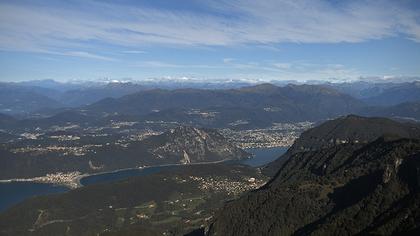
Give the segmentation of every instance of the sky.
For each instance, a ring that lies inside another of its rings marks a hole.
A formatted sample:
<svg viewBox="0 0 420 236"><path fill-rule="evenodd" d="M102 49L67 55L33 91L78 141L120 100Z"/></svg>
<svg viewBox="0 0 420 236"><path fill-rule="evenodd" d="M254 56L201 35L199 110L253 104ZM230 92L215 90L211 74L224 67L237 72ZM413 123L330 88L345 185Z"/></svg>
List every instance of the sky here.
<svg viewBox="0 0 420 236"><path fill-rule="evenodd" d="M130 79L138 80L164 78L212 80L237 79L261 81L284 80L322 80L339 81L370 77L392 78L405 76L414 77L420 76L420 0L379 1L359 0L352 1L330 0L176 0L152 0L92 1L84 0L54 1L0 0L0 81L15 81L49 79L61 81L77 80Z"/></svg>

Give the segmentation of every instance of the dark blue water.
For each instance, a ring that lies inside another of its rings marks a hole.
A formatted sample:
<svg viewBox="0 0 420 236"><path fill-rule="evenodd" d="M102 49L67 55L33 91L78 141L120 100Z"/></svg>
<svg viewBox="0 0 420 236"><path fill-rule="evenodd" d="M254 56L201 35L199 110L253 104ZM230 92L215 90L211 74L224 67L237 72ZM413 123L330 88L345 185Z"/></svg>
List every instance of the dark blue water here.
<svg viewBox="0 0 420 236"><path fill-rule="evenodd" d="M136 169L124 170L113 172L106 173L95 175L88 176L81 179L80 183L85 186L93 184L101 183L112 182L129 178L130 177L138 176L142 176L159 172L163 169L167 169L172 167L170 166L167 166L163 167L152 167L141 169Z"/></svg>
<svg viewBox="0 0 420 236"><path fill-rule="evenodd" d="M135 176L142 176L150 174L156 173L165 169L174 168L174 166L164 166L162 167L153 167L142 169L121 170L121 171L107 173L89 176L85 177L80 180L81 184L85 186L93 184L112 182L124 179ZM274 148L266 148L246 149L246 151L253 154L253 157L249 159L239 161L239 163L247 165L254 167L258 167L268 163L276 159L286 152L288 148L280 147L276 147ZM237 163L237 161L232 161L232 163Z"/></svg>
<svg viewBox="0 0 420 236"><path fill-rule="evenodd" d="M57 186L50 184L46 184L27 182L14 182L12 183L0 183L0 211L2 211L13 205L14 205L28 198L33 196L50 194L55 193L60 193L68 191L69 189L65 187L61 186Z"/></svg>
<svg viewBox="0 0 420 236"><path fill-rule="evenodd" d="M288 149L288 147L275 147L273 148L260 148L246 149L246 151L253 154L254 155L251 159L242 160L241 163L247 165L254 167L258 167L269 163L275 160L285 153Z"/></svg>
<svg viewBox="0 0 420 236"><path fill-rule="evenodd" d="M44 195L54 193L60 193L68 191L69 189L65 187L52 185L53 184L44 184L28 182L13 182L11 183L0 183L0 211L4 211L5 209L30 197L38 195ZM85 177L80 180L81 184L86 186L94 184L112 182L135 176L142 176L155 173L171 168L175 168L175 166L164 166L162 167L153 167L142 169L138 169L124 170ZM239 161L239 163L255 167L261 166L270 162L276 159L286 152L287 148L278 147L276 148L271 148L249 149L245 150L255 155L252 158Z"/></svg>

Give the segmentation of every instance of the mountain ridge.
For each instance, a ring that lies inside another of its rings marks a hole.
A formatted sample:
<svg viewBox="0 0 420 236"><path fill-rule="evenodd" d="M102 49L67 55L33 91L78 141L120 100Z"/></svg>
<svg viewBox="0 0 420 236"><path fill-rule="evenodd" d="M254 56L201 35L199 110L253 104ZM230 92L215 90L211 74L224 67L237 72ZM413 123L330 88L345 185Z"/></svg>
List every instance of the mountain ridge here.
<svg viewBox="0 0 420 236"><path fill-rule="evenodd" d="M246 194L235 200L227 202L224 208L217 213L213 222L207 230L206 235L343 235L366 234L402 234L420 232L420 170L420 139L384 134L366 143L360 142L349 142L321 147L293 153L278 170L277 174L262 188Z"/></svg>
<svg viewBox="0 0 420 236"><path fill-rule="evenodd" d="M272 85L263 84L252 87L247 87L239 89L223 90L178 89L176 90L152 90L144 91L122 97L118 99L106 99L85 107L84 109L92 112L101 113L111 113L144 115L152 112L155 110L162 110L174 108L195 109L204 109L212 107L230 107L253 108L268 108L272 107L276 110L289 114L290 120L315 120L324 119L329 117L347 113L358 109L362 107L363 103L353 98L346 94L341 94L337 92L331 92L333 90L314 85L306 85L279 87ZM271 91L267 93L267 87Z"/></svg>
<svg viewBox="0 0 420 236"><path fill-rule="evenodd" d="M327 121L315 127L304 132L300 136L289 149L287 153L273 162L266 165L262 170L267 176L273 176L285 161L292 155L298 152L316 150L333 146L340 144L351 143L369 143L384 135L389 135L404 138L420 138L420 126L417 124L405 123L401 123L390 119L377 117L364 117L356 115L347 115L333 120Z"/></svg>

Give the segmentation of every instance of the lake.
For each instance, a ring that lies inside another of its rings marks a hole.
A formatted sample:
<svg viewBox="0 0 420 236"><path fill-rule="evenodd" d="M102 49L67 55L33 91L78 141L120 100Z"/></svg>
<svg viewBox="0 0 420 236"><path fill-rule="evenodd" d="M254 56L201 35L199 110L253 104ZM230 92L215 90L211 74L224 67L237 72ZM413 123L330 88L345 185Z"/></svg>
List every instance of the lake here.
<svg viewBox="0 0 420 236"><path fill-rule="evenodd" d="M115 172L103 173L104 174L93 175L85 177L80 180L81 184L85 186L93 184L101 183L112 182L124 179L135 176L142 176L150 174L156 173L165 169L173 168L177 166L161 166L157 167L151 167L143 169L137 169L123 170ZM264 148L246 149L246 151L253 154L253 158L237 161L228 161L234 163L239 163L247 165L254 167L258 167L268 163L276 159L286 152L288 148L282 147L277 147L273 148Z"/></svg>
<svg viewBox="0 0 420 236"><path fill-rule="evenodd" d="M14 205L30 197L49 194L58 193L69 191L69 188L61 186L57 186L52 184L47 184L28 182L14 182L10 183L0 183L0 211L3 211L9 207ZM174 168L176 166L161 166L159 167L152 167L141 169L132 169L93 175L82 178L80 181L83 186L101 183L113 182L135 176L142 176L159 172L165 169ZM274 148L267 148L247 149L245 150L253 154L253 157L249 159L238 161L234 161L234 163L240 163L254 167L258 167L268 163L276 159L286 152L288 148L280 147Z"/></svg>
<svg viewBox="0 0 420 236"><path fill-rule="evenodd" d="M0 211L2 211L13 205L18 203L32 196L42 195L56 193L60 193L65 192L69 190L69 188L62 186L58 186L51 184L47 184L28 182L15 182L11 183L0 183Z"/></svg>
<svg viewBox="0 0 420 236"><path fill-rule="evenodd" d="M100 183L112 182L136 176L142 176L150 174L156 173L164 169L172 168L175 166L159 166L155 167L150 167L142 169L131 169L105 173L101 174L93 175L88 176L81 179L80 182L83 186Z"/></svg>
<svg viewBox="0 0 420 236"><path fill-rule="evenodd" d="M288 149L288 147L274 147L272 148L260 148L246 149L246 151L253 154L254 155L252 158L240 161L243 164L248 165L254 167L258 167L269 163L273 161L285 153Z"/></svg>

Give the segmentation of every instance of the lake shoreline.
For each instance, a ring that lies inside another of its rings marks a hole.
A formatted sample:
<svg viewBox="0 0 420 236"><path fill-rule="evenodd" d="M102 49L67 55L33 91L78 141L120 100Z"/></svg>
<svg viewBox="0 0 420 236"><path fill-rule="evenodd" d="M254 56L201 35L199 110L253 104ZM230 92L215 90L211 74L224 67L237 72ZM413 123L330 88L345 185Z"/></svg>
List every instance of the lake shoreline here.
<svg viewBox="0 0 420 236"><path fill-rule="evenodd" d="M212 162L206 162L190 163L186 164L180 163L166 164L149 166L125 168L107 171L98 172L92 173L83 173L76 176L68 181L55 182L53 181L39 180L48 176L48 175L44 176L29 178L18 178L12 179L0 180L0 184L3 183L29 182L36 183L47 184L51 184L55 186L61 186L66 187L70 189L74 189L79 188L85 186L81 182L82 179L88 177L106 174L116 173L121 171L136 170L143 170L151 168L167 167L176 166L188 166L199 165L214 164L233 161L239 161L241 160L226 159Z"/></svg>
<svg viewBox="0 0 420 236"><path fill-rule="evenodd" d="M130 178L136 176L148 175L160 172L164 167L192 165L208 165L220 163L245 165L254 168L258 168L276 159L286 152L288 148L280 147L275 148L254 148L245 150L252 154L249 158L237 160L222 160L214 162L204 162L184 164L182 163L168 164L148 166L125 168L115 170L92 173L86 173L74 172L55 174L50 174L47 179L47 176L30 178L12 179L0 180L0 195L4 194L0 202L0 213L6 209L30 197L56 193L64 193L83 186L88 186L94 184L106 183Z"/></svg>
<svg viewBox="0 0 420 236"><path fill-rule="evenodd" d="M3 183L26 182L38 183L45 184L51 184L55 186L62 186L71 189L69 190L79 188L84 186L81 182L83 178L100 175L107 174L117 173L117 172L133 170L143 170L153 168L165 167L178 166L201 165L211 164L226 163L238 161L245 161L241 164L248 165L246 161L255 158L256 154L252 152L249 158L241 159L225 159L217 161L209 162L205 162L189 163L187 164L181 163L165 164L148 166L136 167L123 168L114 170L106 171L91 173L80 173L76 175L70 176L68 179L57 181L50 179L47 177L54 174L48 174L44 176L29 178L18 178L12 179L0 180L0 184ZM247 150L262 150L282 148L289 148L287 147L271 147L269 148L250 148ZM58 173L61 174L67 174L65 173ZM69 173L75 173L74 171Z"/></svg>

